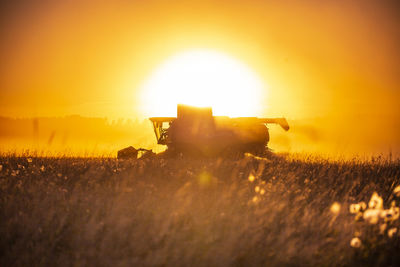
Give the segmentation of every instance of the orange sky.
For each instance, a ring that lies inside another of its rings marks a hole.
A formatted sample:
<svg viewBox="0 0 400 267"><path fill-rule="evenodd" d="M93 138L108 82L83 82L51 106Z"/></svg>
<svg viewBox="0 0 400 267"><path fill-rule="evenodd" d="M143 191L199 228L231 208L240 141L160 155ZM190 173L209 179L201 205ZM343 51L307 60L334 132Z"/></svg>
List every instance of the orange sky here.
<svg viewBox="0 0 400 267"><path fill-rule="evenodd" d="M79 115L109 117L134 117L136 113L138 88L157 66L173 54L190 49L209 49L224 52L242 61L253 69L268 86L268 114L297 118L325 116L390 116L400 122L400 48L400 6L397 1L376 1L372 0L344 1L157 1L26 1L16 0L2 6L0 56L0 115L17 117Z"/></svg>

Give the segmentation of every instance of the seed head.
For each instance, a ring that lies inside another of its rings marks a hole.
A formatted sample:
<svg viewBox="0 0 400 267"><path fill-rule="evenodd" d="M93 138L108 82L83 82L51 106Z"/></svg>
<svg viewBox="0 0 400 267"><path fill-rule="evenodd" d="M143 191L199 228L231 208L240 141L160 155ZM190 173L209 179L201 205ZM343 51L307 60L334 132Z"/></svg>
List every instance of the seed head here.
<svg viewBox="0 0 400 267"><path fill-rule="evenodd" d="M334 202L330 208L330 211L335 214L339 213L340 211L341 206L338 202Z"/></svg>
<svg viewBox="0 0 400 267"><path fill-rule="evenodd" d="M349 209L350 213L354 214L359 212L361 208L359 204L351 204L349 207Z"/></svg>
<svg viewBox="0 0 400 267"><path fill-rule="evenodd" d="M383 225L382 223L379 227L380 230L380 234L384 234L385 231L387 227L387 225L385 222Z"/></svg>
<svg viewBox="0 0 400 267"><path fill-rule="evenodd" d="M372 209L382 209L383 207L383 199L375 192L374 192L368 204L369 208Z"/></svg>
<svg viewBox="0 0 400 267"><path fill-rule="evenodd" d="M400 197L400 185L396 186L394 190L393 189L393 193L396 197Z"/></svg>
<svg viewBox="0 0 400 267"><path fill-rule="evenodd" d="M251 173L248 177L248 179L251 183L252 182L255 180L255 176L252 174Z"/></svg>
<svg viewBox="0 0 400 267"><path fill-rule="evenodd" d="M353 237L350 243L350 246L356 248L362 247L361 246L362 242L361 241L358 237L354 237L354 239Z"/></svg>
<svg viewBox="0 0 400 267"><path fill-rule="evenodd" d="M363 214L363 218L371 224L375 224L379 221L380 213L381 215L381 210L377 209L367 209Z"/></svg>
<svg viewBox="0 0 400 267"><path fill-rule="evenodd" d="M391 238L397 233L397 229L398 228L394 227L390 229L389 229L387 233L388 233L388 237Z"/></svg>

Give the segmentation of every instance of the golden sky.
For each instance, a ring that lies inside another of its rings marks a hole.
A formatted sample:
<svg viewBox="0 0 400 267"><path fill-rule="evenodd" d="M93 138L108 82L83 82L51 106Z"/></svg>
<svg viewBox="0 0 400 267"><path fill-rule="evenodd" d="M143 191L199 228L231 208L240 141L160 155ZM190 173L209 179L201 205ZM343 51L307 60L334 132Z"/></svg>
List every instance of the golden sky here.
<svg viewBox="0 0 400 267"><path fill-rule="evenodd" d="M174 54L193 49L208 49L225 53L249 66L268 87L268 96L265 113L295 118L330 116L390 116L400 121L400 6L398 1L372 0L346 1L321 1L317 0L295 1L75 1L27 1L16 0L1 4L0 25L0 115L18 117L79 115L109 117L133 117L138 114L139 88L158 66Z"/></svg>

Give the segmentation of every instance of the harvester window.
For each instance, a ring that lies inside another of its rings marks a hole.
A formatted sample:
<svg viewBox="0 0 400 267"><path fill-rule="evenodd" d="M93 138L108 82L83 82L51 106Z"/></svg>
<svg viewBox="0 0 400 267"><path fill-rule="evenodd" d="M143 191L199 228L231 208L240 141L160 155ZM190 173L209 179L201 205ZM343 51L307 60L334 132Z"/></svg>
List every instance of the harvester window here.
<svg viewBox="0 0 400 267"><path fill-rule="evenodd" d="M168 129L170 125L171 121L175 118L150 118L151 122L152 121L155 134L157 139L157 143L160 144L164 144L164 146L167 142L168 134Z"/></svg>

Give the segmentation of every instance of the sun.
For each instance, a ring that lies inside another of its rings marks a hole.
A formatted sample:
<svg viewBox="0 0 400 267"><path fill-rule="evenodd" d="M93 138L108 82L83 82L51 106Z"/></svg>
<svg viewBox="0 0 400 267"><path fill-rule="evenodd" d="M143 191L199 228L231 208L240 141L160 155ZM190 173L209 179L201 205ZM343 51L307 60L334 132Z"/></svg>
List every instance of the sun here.
<svg viewBox="0 0 400 267"><path fill-rule="evenodd" d="M176 116L176 107L178 103L202 107L212 106L214 115L235 117L242 116L258 116L265 107L262 100L265 96L266 89L260 78L246 65L238 60L223 53L209 50L195 50L180 53L168 59L155 70L143 84L140 89L141 94L142 112L147 116Z"/></svg>

